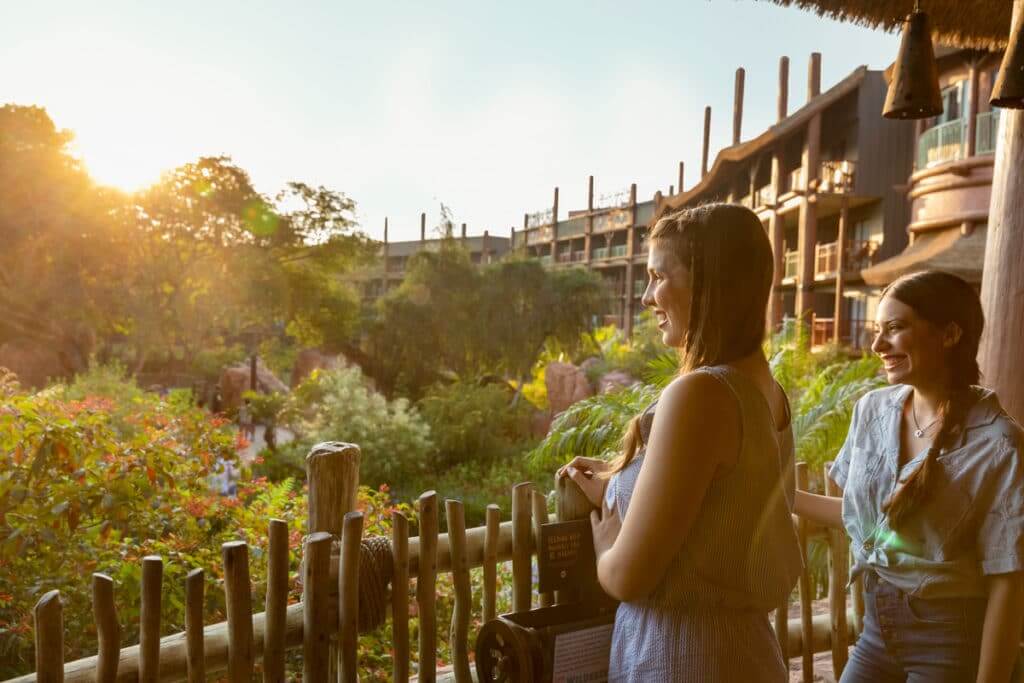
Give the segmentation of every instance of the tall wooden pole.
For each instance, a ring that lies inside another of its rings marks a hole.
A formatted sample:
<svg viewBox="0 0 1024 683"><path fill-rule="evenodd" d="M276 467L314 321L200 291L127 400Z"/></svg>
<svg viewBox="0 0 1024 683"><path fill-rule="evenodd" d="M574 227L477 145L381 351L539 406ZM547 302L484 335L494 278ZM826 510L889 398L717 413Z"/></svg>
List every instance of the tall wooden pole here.
<svg viewBox="0 0 1024 683"><path fill-rule="evenodd" d="M678 182L677 187L680 194L684 192L684 162L680 160L678 170Z"/></svg>
<svg viewBox="0 0 1024 683"><path fill-rule="evenodd" d="M777 120L780 121L788 116L788 93L789 71L789 58L786 56L781 56L779 63L779 74L777 104Z"/></svg>
<svg viewBox="0 0 1024 683"><path fill-rule="evenodd" d="M704 113L703 144L702 148L701 175L702 180L707 175L710 138L711 112L711 107L706 105Z"/></svg>
<svg viewBox="0 0 1024 683"><path fill-rule="evenodd" d="M733 130L732 145L738 145L741 139L743 108L745 70L741 67L735 71L734 94Z"/></svg>
<svg viewBox="0 0 1024 683"><path fill-rule="evenodd" d="M785 248L784 231L784 217L779 214L777 206L778 197L781 193L783 148L777 145L772 154L771 167L771 184L775 196L769 221L768 233L773 253L773 280L772 291L769 302L769 313L767 322L769 335L776 330L782 320L783 314L781 283L783 277ZM777 107L777 117L780 122L788 116L789 57L784 56L780 58L779 69Z"/></svg>
<svg viewBox="0 0 1024 683"><path fill-rule="evenodd" d="M990 203L981 295L987 328L982 340L980 359L984 384L996 391L1005 410L1018 421L1024 420L1024 341L1024 270L1020 266L1021 255L1024 251L1024 110L1003 109L1000 113ZM1013 26L1024 19L1024 0L1013 0Z"/></svg>
<svg viewBox="0 0 1024 683"><path fill-rule="evenodd" d="M815 254L817 243L817 213L816 188L820 162L821 112L814 115L807 125L802 156L802 175L804 194L800 205L798 235L798 245L800 264L796 302L796 315L806 323L810 322L814 307L814 278ZM811 55L808 70L808 101L812 100L820 94L821 69L821 54L816 52Z"/></svg>
<svg viewBox="0 0 1024 683"><path fill-rule="evenodd" d="M834 319L834 341L837 345L841 343L844 313L843 303L844 293L844 271L846 267L846 238L848 231L849 210L848 205L848 197L843 195L839 219L837 241L837 250ZM854 331L851 328L851 339Z"/></svg>

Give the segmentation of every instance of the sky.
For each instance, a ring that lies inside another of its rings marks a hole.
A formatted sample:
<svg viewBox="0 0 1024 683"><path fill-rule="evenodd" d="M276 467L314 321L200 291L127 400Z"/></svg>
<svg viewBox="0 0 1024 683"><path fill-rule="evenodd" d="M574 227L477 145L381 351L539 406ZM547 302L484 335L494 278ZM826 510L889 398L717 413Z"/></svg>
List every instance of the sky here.
<svg viewBox="0 0 1024 683"><path fill-rule="evenodd" d="M734 72L740 66L746 69L743 139L754 137L775 121L778 57L790 56L790 112L805 103L808 57L814 50L822 53L822 90L826 90L861 64L883 70L897 54L898 37L755 0L674 0L670 2L490 2L402 2L177 0L172 4L153 0L70 2L0 0L0 103L44 106L59 127L75 132L75 151L98 182L132 190L156 182L162 172L206 155L228 155L251 175L257 190L271 196L295 179L341 191L356 201L359 227L379 240L388 216L390 240L418 239L420 212L427 212L428 231L439 223L442 202L470 234L504 234L522 225L523 214L550 208L554 186L560 187L560 213L586 206L587 177L594 174L596 195L620 192L636 182L641 201L676 184L679 160L686 164L686 188L698 180L704 105L712 106L711 158L731 141Z"/></svg>

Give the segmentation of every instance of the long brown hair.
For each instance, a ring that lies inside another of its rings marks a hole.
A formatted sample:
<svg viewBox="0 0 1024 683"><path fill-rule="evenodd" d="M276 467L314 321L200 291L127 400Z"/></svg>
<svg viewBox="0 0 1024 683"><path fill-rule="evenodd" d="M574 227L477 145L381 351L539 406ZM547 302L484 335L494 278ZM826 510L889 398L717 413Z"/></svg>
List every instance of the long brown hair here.
<svg viewBox="0 0 1024 683"><path fill-rule="evenodd" d="M714 203L679 211L658 220L650 234L649 243L667 246L691 274L691 295L689 318L680 349L680 374L685 374L700 367L725 363L745 357L759 348L763 340L766 326L766 310L773 277L773 260L771 247L762 223L752 211L740 205ZM612 463L611 472L620 471L632 461L641 443L640 415L632 419L623 438L620 456Z"/></svg>
<svg viewBox="0 0 1024 683"><path fill-rule="evenodd" d="M952 323L960 329L960 335L955 344L947 350L947 359L949 390L948 398L940 408L941 426L921 465L911 476L883 505L883 511L888 515L891 527L895 529L923 500L929 488L929 480L934 476L935 462L942 448L950 447L962 429L968 412L972 406L974 397L971 387L979 382L980 374L977 358L979 344L984 325L984 316L978 295L966 281L954 275L939 271L922 271L900 277L883 290L882 297L890 296L913 309L917 316L943 331Z"/></svg>

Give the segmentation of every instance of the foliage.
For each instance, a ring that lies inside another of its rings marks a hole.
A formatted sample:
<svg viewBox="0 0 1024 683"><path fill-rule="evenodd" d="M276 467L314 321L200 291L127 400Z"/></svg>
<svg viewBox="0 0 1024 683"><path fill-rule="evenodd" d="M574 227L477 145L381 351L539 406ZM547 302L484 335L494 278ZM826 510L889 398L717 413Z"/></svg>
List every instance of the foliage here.
<svg viewBox="0 0 1024 683"><path fill-rule="evenodd" d="M549 271L533 260L507 259L480 269L471 262L468 254L454 239L443 239L437 252L420 252L411 259L402 286L379 301L377 317L370 330L373 341L371 373L386 394L397 392L416 398L446 373L470 377L498 371L514 378L527 378L547 339L552 338L574 347L594 314L599 310L604 291L597 274L580 269Z"/></svg>
<svg viewBox="0 0 1024 683"><path fill-rule="evenodd" d="M254 606L265 601L266 579L267 525L270 518L284 519L289 525L291 602L301 598L297 579L307 512L302 487L291 479L273 483L243 475L237 497L222 497L210 491L209 480L221 460L233 460L238 443L232 426L187 405L170 403L148 393L134 407L134 432L121 432L117 423L118 399L96 396L67 401L56 391L35 393L9 392L0 408L0 678L25 674L33 668L32 607L44 592L58 588L62 596L67 660L96 653L89 573L102 571L114 579L122 648L138 642L141 557L156 554L164 559L162 635L183 630L184 576L196 566L205 569L206 590L205 621L212 624L225 618L220 545L228 540L244 540L249 546ZM410 506L394 504L387 491L361 487L358 498L366 535L390 535L390 513L397 508L415 522ZM362 658L388 657L389 643L374 633L361 638Z"/></svg>
<svg viewBox="0 0 1024 683"><path fill-rule="evenodd" d="M509 406L512 395L510 387L501 384L459 381L434 385L418 403L419 412L429 426L434 446L431 461L435 471L463 463L475 461L488 462L499 459L515 449L516 445L528 435L530 412L529 407L521 403L514 407Z"/></svg>
<svg viewBox="0 0 1024 683"><path fill-rule="evenodd" d="M123 361L132 372L168 370L210 380L240 349L267 338L335 350L353 336L360 309L356 297L337 275L373 256L372 242L355 228L353 200L334 190L292 182L272 199L255 190L247 173L226 157L205 157L167 172L157 184L131 195L95 185L70 149L71 133L58 130L41 107L0 106L0 233L5 237L0 257L0 344L10 338L35 343L61 358L63 375L84 368L90 355Z"/></svg>
<svg viewBox="0 0 1024 683"><path fill-rule="evenodd" d="M374 487L416 476L428 470L429 454L433 448L429 426L404 397L389 401L382 395L368 388L360 370L354 366L332 370L315 372L295 389L285 405L281 419L288 422L298 436L296 440L280 447L278 456L300 467L305 455L314 444L325 441L344 441L358 444L362 451L361 480Z"/></svg>

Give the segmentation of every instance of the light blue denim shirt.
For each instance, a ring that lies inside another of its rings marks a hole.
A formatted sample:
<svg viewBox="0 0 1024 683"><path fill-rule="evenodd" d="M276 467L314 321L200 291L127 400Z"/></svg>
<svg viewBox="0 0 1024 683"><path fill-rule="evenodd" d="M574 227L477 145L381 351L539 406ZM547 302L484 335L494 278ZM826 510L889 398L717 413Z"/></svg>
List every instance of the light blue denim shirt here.
<svg viewBox="0 0 1024 683"><path fill-rule="evenodd" d="M965 427L952 447L940 451L929 489L920 507L908 516L898 534L890 528L881 506L924 461L926 449L899 468L900 432L903 408L913 389L905 385L896 385L869 392L856 404L847 438L829 474L844 490L842 516L852 544L856 573L869 566L884 580L916 597L984 597L987 593L984 576L1024 570L1024 430L1003 411L994 392L975 386L978 399L966 416Z"/></svg>

